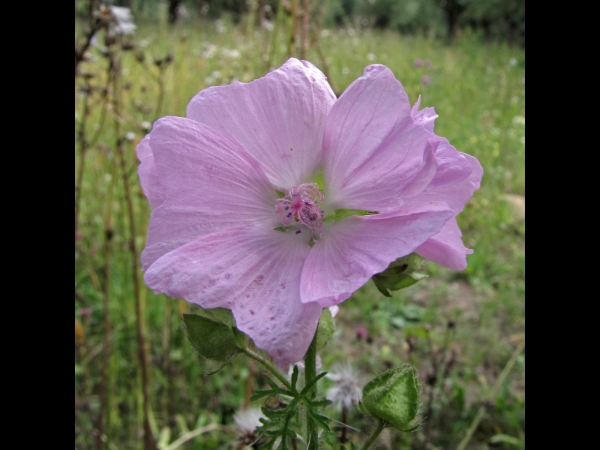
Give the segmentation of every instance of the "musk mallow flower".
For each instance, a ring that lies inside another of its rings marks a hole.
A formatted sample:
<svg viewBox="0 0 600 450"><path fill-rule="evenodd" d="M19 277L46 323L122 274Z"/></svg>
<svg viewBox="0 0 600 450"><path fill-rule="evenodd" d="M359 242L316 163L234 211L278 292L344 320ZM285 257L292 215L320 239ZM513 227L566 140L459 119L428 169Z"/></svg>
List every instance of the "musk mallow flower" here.
<svg viewBox="0 0 600 450"><path fill-rule="evenodd" d="M278 69L253 82L206 88L190 100L186 117L165 117L155 122L152 130L138 146L140 183L152 207L147 244L141 256L147 285L156 291L183 298L204 308L231 308L238 327L282 366L302 359L313 337L322 308L338 304L396 259L412 252L458 271L466 267L466 250L455 218L478 187L483 171L475 158L457 151L447 140L433 134L435 112L432 107L419 110L419 101L411 108L407 94L387 66L371 65L337 100L324 75L309 62L291 59Z"/></svg>

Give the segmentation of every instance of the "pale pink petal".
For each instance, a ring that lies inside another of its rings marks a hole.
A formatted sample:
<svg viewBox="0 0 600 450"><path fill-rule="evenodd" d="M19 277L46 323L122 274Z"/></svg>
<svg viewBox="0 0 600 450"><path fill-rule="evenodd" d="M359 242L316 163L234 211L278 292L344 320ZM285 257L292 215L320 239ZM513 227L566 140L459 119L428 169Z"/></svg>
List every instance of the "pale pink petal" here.
<svg viewBox="0 0 600 450"><path fill-rule="evenodd" d="M463 169L456 171L454 179L459 181L451 185L451 178L445 176L438 179L439 185L433 183L424 191L411 199L409 204L414 205L430 201L437 201L444 202L454 210L456 215L462 211L466 203L480 186L483 170L477 159L467 154L460 153L458 154L470 164L471 172L467 177L461 180L464 173ZM451 172L449 169L446 174Z"/></svg>
<svg viewBox="0 0 600 450"><path fill-rule="evenodd" d="M430 238L423 244L414 251L424 258L431 261L442 265L454 270L464 270L467 266L466 254L472 254L473 250L466 248L463 243L461 238L462 234L458 226L455 218L451 218L444 226L440 232Z"/></svg>
<svg viewBox="0 0 600 450"><path fill-rule="evenodd" d="M435 158L431 158L428 148L435 150L439 139L414 122L410 114L410 104L401 84L396 80L392 72L384 66L374 65L366 68L363 76L351 84L332 108L327 119L323 141L325 197L324 209L328 210L344 208L374 210L380 212L392 211L398 208L417 192L416 187L423 189L428 185L435 173ZM410 183L412 189L406 189Z"/></svg>
<svg viewBox="0 0 600 450"><path fill-rule="evenodd" d="M310 63L291 58L280 68L259 79L247 84L237 82L227 86L210 87L202 91L193 98L187 108L187 117L209 125L226 136L235 140L256 158L273 184L287 189L312 180L317 174L321 161L321 149L323 129L327 114L336 97L321 71Z"/></svg>
<svg viewBox="0 0 600 450"><path fill-rule="evenodd" d="M142 267L146 268L161 256L191 240L208 233L234 226L260 226L267 230L275 228L278 223L274 210L277 194L260 167L237 143L226 138L208 126L189 119L174 117L167 117L157 121L151 133L149 143L154 157L156 179L161 182L163 202L152 211L146 247L142 254Z"/></svg>
<svg viewBox="0 0 600 450"><path fill-rule="evenodd" d="M375 274L386 269L391 262L412 252L429 238L440 231L445 223L453 216L453 212L445 204L438 202L431 202L408 208L392 213L358 217L354 216L332 224L328 223L323 228L323 238L312 247L303 269L301 283L301 298L303 302L317 302L324 307L339 303L347 298Z"/></svg>
<svg viewBox="0 0 600 450"><path fill-rule="evenodd" d="M440 232L429 239L415 251L427 259L455 270L463 270L467 267L466 255L474 252L465 247L461 239L462 234L459 229L455 218L464 208L465 203L471 198L475 190L479 188L483 172L482 167L476 159L468 154L459 154L469 162L472 172L466 179L452 185L430 188L413 199L410 204L417 205L422 202L433 201L439 201L447 203L455 211L455 217L446 223Z"/></svg>
<svg viewBox="0 0 600 450"><path fill-rule="evenodd" d="M411 116L416 123L424 127L429 132L433 133L435 120L438 116L435 112L435 108L431 107L424 108L423 110L419 111L421 100L420 94L417 101L411 110Z"/></svg>
<svg viewBox="0 0 600 450"><path fill-rule="evenodd" d="M303 265L310 249L305 239L299 239L293 234L270 230L260 230L248 227L239 227L213 233L194 240L160 258L147 269L144 278L149 287L173 297L181 297L204 308L221 307L231 309L239 329L249 335L257 346L266 351L282 366L302 359L314 335L322 309L317 303L303 304L299 299L299 285Z"/></svg>
<svg viewBox="0 0 600 450"><path fill-rule="evenodd" d="M438 165L436 173L427 190L436 189L456 184L468 178L473 172L473 168L470 161L465 154L459 152L444 138L439 138L440 141L435 153Z"/></svg>
<svg viewBox="0 0 600 450"><path fill-rule="evenodd" d="M163 191L164 189L160 180L157 176L155 162L149 142L149 135L147 135L138 145L136 149L137 156L140 161L140 164L138 168L138 174L141 186L144 193L148 199L150 205L154 208L158 207L164 200Z"/></svg>

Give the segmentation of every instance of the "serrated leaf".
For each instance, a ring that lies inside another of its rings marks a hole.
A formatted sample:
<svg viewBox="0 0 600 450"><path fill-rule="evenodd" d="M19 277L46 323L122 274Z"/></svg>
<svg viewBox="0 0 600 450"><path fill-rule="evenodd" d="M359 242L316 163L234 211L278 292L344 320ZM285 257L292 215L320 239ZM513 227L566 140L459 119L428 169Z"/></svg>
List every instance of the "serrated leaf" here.
<svg viewBox="0 0 600 450"><path fill-rule="evenodd" d="M199 352L203 357L220 361L229 360L241 351L235 341L233 332L231 327L196 314L184 314L183 317L188 338L195 350Z"/></svg>
<svg viewBox="0 0 600 450"><path fill-rule="evenodd" d="M265 407L261 407L261 410L263 414L267 417L271 419L276 419L282 417L286 417L289 413L290 412L284 409L280 410L271 410Z"/></svg>
<svg viewBox="0 0 600 450"><path fill-rule="evenodd" d="M331 400L324 399L322 400L316 401L308 400L309 405L312 407L316 408L325 407L333 403L332 402Z"/></svg>
<svg viewBox="0 0 600 450"><path fill-rule="evenodd" d="M300 393L300 396L305 396L314 385L322 378L328 373L326 372L322 372L313 379L306 383L305 387L303 389Z"/></svg>
<svg viewBox="0 0 600 450"><path fill-rule="evenodd" d="M250 401L254 401L269 395L275 395L278 393L274 390L258 390L251 396Z"/></svg>
<svg viewBox="0 0 600 450"><path fill-rule="evenodd" d="M316 341L316 347L317 351L322 349L332 337L334 333L334 328L333 319L329 308L324 308L320 317L317 330Z"/></svg>
<svg viewBox="0 0 600 450"><path fill-rule="evenodd" d="M312 409L308 408L307 410L310 416L323 428L328 431L330 431L330 429L327 423L327 421L331 420L331 419L325 416L318 413Z"/></svg>

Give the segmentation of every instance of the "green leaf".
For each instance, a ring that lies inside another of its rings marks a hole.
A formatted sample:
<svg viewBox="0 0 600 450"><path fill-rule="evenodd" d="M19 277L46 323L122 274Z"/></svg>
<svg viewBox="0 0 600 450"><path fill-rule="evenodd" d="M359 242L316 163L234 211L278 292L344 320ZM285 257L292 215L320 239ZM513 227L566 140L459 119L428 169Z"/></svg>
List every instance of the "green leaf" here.
<svg viewBox="0 0 600 450"><path fill-rule="evenodd" d="M418 272L425 264L425 260L414 252L412 254L402 257L391 263L386 270L377 274L373 275L372 279L378 290L388 297L390 297L389 291L394 291L406 288L427 277L425 274Z"/></svg>
<svg viewBox="0 0 600 450"><path fill-rule="evenodd" d="M247 346L247 335L235 327L232 328L232 329L236 345L241 348L246 348Z"/></svg>
<svg viewBox="0 0 600 450"><path fill-rule="evenodd" d="M334 332L334 328L333 319L329 308L324 308L323 310L318 324L316 340L316 347L317 351L323 348L331 338Z"/></svg>
<svg viewBox="0 0 600 450"><path fill-rule="evenodd" d="M275 190L275 191L279 198L281 198L285 197L285 193L281 191L277 190Z"/></svg>
<svg viewBox="0 0 600 450"><path fill-rule="evenodd" d="M195 350L199 352L204 357L221 361L228 360L241 351L235 341L234 334L232 328L226 325L195 314L184 314L183 318L187 332L187 336Z"/></svg>
<svg viewBox="0 0 600 450"><path fill-rule="evenodd" d="M278 391L272 390L258 390L251 396L250 401L254 401L269 395L276 395Z"/></svg>
<svg viewBox="0 0 600 450"><path fill-rule="evenodd" d="M292 389L294 391L296 391L296 384L298 379L299 371L297 365L294 365L291 381Z"/></svg>
<svg viewBox="0 0 600 450"><path fill-rule="evenodd" d="M326 214L324 218L324 222L336 222L344 219L351 216L361 216L377 214L379 213L375 211L362 210L354 209L348 209L342 208Z"/></svg>
<svg viewBox="0 0 600 450"><path fill-rule="evenodd" d="M308 400L309 405L314 408L318 408L327 406L333 403L331 402L333 401L326 399L316 401Z"/></svg>
<svg viewBox="0 0 600 450"><path fill-rule="evenodd" d="M235 327L236 323L232 313L230 309L219 308L205 309L198 307L196 311L197 315L204 317L213 321L227 325L231 327Z"/></svg>
<svg viewBox="0 0 600 450"><path fill-rule="evenodd" d="M305 386L301 392L300 391L300 396L305 396L314 385L322 378L328 373L326 372L322 372L313 379L307 382Z"/></svg>
<svg viewBox="0 0 600 450"><path fill-rule="evenodd" d="M419 409L419 389L417 372L415 368L409 364L405 364L400 368L388 370L377 376L363 387L363 392L361 410L373 417L389 423L399 430L409 429L416 417Z"/></svg>

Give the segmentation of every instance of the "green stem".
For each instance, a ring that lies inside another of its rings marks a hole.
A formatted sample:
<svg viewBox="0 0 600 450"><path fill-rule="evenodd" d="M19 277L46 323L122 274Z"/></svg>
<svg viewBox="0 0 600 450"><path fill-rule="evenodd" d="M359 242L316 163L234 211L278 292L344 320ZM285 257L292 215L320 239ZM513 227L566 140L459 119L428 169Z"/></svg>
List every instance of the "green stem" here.
<svg viewBox="0 0 600 450"><path fill-rule="evenodd" d="M305 359L305 382L307 383L315 379L317 375L316 372L316 358L317 354L316 343L316 332L306 354ZM308 450L318 450L318 427L317 425L310 415L307 414L307 428ZM313 399L317 397L317 384L314 384L307 394L308 398Z"/></svg>
<svg viewBox="0 0 600 450"><path fill-rule="evenodd" d="M362 450L368 450L375 441L385 426L385 422L382 420L378 420L378 424L376 428L371 435L367 440L361 449Z"/></svg>
<svg viewBox="0 0 600 450"><path fill-rule="evenodd" d="M247 356L261 364L279 380L287 389L291 391L292 389L291 383L283 376L275 366L275 365L257 353L247 348L240 348Z"/></svg>

